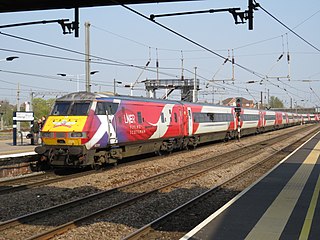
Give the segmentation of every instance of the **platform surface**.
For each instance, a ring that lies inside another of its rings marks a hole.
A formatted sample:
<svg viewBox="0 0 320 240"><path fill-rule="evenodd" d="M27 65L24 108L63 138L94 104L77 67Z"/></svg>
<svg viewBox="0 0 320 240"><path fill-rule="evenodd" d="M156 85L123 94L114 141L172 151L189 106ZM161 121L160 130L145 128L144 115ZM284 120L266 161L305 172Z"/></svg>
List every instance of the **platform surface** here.
<svg viewBox="0 0 320 240"><path fill-rule="evenodd" d="M21 144L21 142L18 142L17 145L13 145L13 141L12 140L0 139L0 160L5 158L12 157L16 157L35 154L34 150L36 146L30 144L30 140L25 139L27 140Z"/></svg>
<svg viewBox="0 0 320 240"><path fill-rule="evenodd" d="M271 171L263 177L256 183L244 191L212 215L183 237L184 240L189 239L235 240L239 239L256 240L264 240L281 239L285 240L300 239L320 240L320 202L319 198L320 184L320 133L318 133L287 157Z"/></svg>

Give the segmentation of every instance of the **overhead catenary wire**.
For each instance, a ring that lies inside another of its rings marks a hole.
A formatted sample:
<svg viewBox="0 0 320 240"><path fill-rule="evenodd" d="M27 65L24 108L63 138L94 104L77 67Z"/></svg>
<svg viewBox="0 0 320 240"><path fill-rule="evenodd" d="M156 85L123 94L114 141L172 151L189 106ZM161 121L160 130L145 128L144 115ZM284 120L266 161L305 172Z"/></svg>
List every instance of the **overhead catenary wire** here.
<svg viewBox="0 0 320 240"><path fill-rule="evenodd" d="M54 45L38 41L22 37L6 33L2 32L0 32L0 35L2 35L13 38L29 42L36 44L41 45L48 47L53 48L60 50L65 51L76 54L84 56L86 56L86 54L81 52L69 49ZM145 67L132 64L125 63L118 61L109 59L102 57L97 56L90 54L90 57L106 61L117 65L118 66L131 67L141 69L142 69ZM82 62L86 60L76 60ZM94 63L98 63L99 65L99 61ZM166 73L162 73L160 74L164 74ZM46 55L41 55L44 56ZM66 60L68 59L63 59ZM152 71L154 70L149 70Z"/></svg>
<svg viewBox="0 0 320 240"><path fill-rule="evenodd" d="M292 33L299 38L308 45L310 46L319 52L320 52L320 49L315 46L304 38L297 33L292 29L290 28L286 25L273 15L264 8L259 3L259 7L266 13L280 24Z"/></svg>
<svg viewBox="0 0 320 240"><path fill-rule="evenodd" d="M112 63L108 62L110 63L102 63L105 64L112 64L116 65L118 64ZM161 68L161 69L165 69L165 68ZM171 69L169 68L167 68L167 69ZM79 60L82 61L84 60ZM98 62L97 61L97 63L98 63ZM130 64L129 63L129 65L130 65ZM172 69L173 69L173 68L172 67Z"/></svg>
<svg viewBox="0 0 320 240"><path fill-rule="evenodd" d="M0 32L0 34L5 36L21 40L44 46L57 49L60 50L76 54L84 56L86 56L86 54L85 53L69 49L51 44L46 43L34 40L31 39L18 36L2 32ZM100 59L121 65L130 66L129 64L125 64L117 61L105 58L99 57L92 55L89 56L91 57L99 59Z"/></svg>
<svg viewBox="0 0 320 240"><path fill-rule="evenodd" d="M310 87L310 89L312 92L319 100L320 102L320 98L318 94L314 91L312 87Z"/></svg>
<svg viewBox="0 0 320 240"><path fill-rule="evenodd" d="M283 38L284 35L288 35L288 34L290 31L287 32L278 36L273 37L258 41L246 44L241 46L235 47L233 49L237 50L239 49L248 47L259 44L276 39L281 38ZM297 28L306 22L313 17L319 13L320 13L320 10L317 10L317 11L307 18L298 24L294 27L291 29L295 29ZM261 7L261 4L260 5Z"/></svg>
<svg viewBox="0 0 320 240"><path fill-rule="evenodd" d="M46 90L50 90L52 89L46 88L45 88L37 86L22 84L20 82L20 86L35 88L40 89ZM14 83L4 80L0 79L0 82L11 85L15 85L16 87L16 83ZM2 87L1 89L3 89Z"/></svg>
<svg viewBox="0 0 320 240"><path fill-rule="evenodd" d="M189 38L170 28L160 23L153 20L141 13L117 1L113 0L111 0L111 1L116 3L127 9L132 12L150 21L163 28L180 37L201 48L215 55L220 58L224 59L228 59L227 58L220 54L214 51L195 41ZM261 77L263 75L246 67L237 63L234 63L235 65L244 70L249 72L254 75ZM231 62L231 60L229 58L227 61Z"/></svg>
<svg viewBox="0 0 320 240"><path fill-rule="evenodd" d="M62 50L78 54L85 55L85 54L80 52L64 48L50 44L44 43L37 41L20 37L9 34L4 33L0 32L0 34L4 34L3 35L12 37L17 38L21 40L29 41L35 43ZM101 59L112 62L107 64L111 64L123 66L131 66L139 68L143 68L140 66L135 66L131 64L124 63L117 61L91 55L91 57L95 57L96 58ZM67 60L81 61L81 62L85 60L74 59L59 57L52 56L52 57ZM228 61L228 59L217 53L211 50L204 47L207 51L208 50L218 56ZM39 56L48 57L48 55L34 54L35 55ZM254 71L248 70L252 73L256 73ZM93 62L98 64L100 63L101 65L101 62ZM0 49L1 50L6 50L4 49ZM159 25L163 26L162 24ZM198 43L193 42L196 44ZM13 50L10 51L14 52ZM236 65L240 66L237 64L236 64ZM143 45L146 46L148 45Z"/></svg>
<svg viewBox="0 0 320 240"><path fill-rule="evenodd" d="M178 76L173 74L169 74L158 70L161 68L156 69L151 67L145 68L145 66L139 66L137 65L120 62L121 61L111 60L106 58L93 55L90 55L91 58L94 58L102 60L107 61L107 63L98 61L90 61L91 63L111 65L125 67L130 67L148 71L156 73L158 71L159 74L167 76L174 77L178 78ZM66 51L72 53L79 54L85 56L85 53L80 52L78 51L72 50L46 43L30 39L17 36L0 32L0 36L2 33L2 35L33 43L35 44L39 44L44 46L61 50ZM42 54L32 53L21 51L5 49L0 48L0 50L31 55L35 56L53 58L63 60L67 60L81 62L85 62L85 60L70 58L61 57Z"/></svg>
<svg viewBox="0 0 320 240"><path fill-rule="evenodd" d="M12 74L28 76L41 78L57 80L67 82L74 82L78 81L78 79L70 77L71 78L63 78L56 76L44 75L32 73L20 72L15 71L1 70L0 68L0 72ZM98 83L103 86L113 86L110 84L106 84L103 82L95 81L95 83ZM79 82L85 83L85 81L86 80L82 79L83 80ZM30 87L30 85L23 85L26 86ZM46 88L41 88L44 89L48 89ZM36 86L31 86L34 87ZM79 80L81 80L80 78ZM39 88L38 86L37 88Z"/></svg>
<svg viewBox="0 0 320 240"><path fill-rule="evenodd" d="M143 14L125 5L118 2L119 1L111 0L113 1L132 12L150 21L167 30L184 39L201 48L217 56L218 57L225 59L227 59L227 58L221 55L193 40L187 37L168 27L151 19ZM233 64L251 73L252 74L260 77L263 78L263 75L259 73L241 65L237 63L235 63ZM286 27L289 31L295 33L294 31L287 27ZM232 61L230 60L226 60L230 62ZM305 41L309 44L311 44L307 42L308 41ZM272 84L276 86L275 84L271 83ZM283 90L287 91L286 89Z"/></svg>

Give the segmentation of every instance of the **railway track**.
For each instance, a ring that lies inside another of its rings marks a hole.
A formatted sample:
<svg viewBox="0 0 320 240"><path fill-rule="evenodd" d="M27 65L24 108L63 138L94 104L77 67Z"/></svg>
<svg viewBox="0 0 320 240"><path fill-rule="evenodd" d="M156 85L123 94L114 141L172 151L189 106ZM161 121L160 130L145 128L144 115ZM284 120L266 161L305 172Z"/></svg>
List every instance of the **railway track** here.
<svg viewBox="0 0 320 240"><path fill-rule="evenodd" d="M85 176L87 173L79 173L71 175L64 176L55 174L52 172L47 172L37 175L30 175L17 178L13 178L5 181L0 181L0 195L6 194L14 192L33 188L41 186L70 179ZM125 167L131 164L135 164L138 162L152 161L154 159L158 159L159 156L153 156L130 162L126 162L119 167ZM174 156L188 151L181 151L170 154ZM289 134L285 135L289 137ZM199 146L200 149L203 146ZM164 156L160 156L161 159ZM262 145L265 143L261 143Z"/></svg>
<svg viewBox="0 0 320 240"><path fill-rule="evenodd" d="M92 171L88 171L73 173L67 173L67 175L58 175L54 172L53 171L41 173L35 175L31 175L23 177L10 179L11 180L1 181L0 184L0 195L33 188L53 183L67 180L85 176L94 173L98 172L93 170Z"/></svg>
<svg viewBox="0 0 320 240"><path fill-rule="evenodd" d="M286 156L306 141L308 137L303 137L283 149L277 151L273 154L262 159L247 169L208 190L169 212L149 223L127 236L123 238L123 240L150 239L178 239L184 236L184 234L195 227L205 219L224 205L256 180L257 176L261 176L267 172ZM222 201L221 195L224 196Z"/></svg>
<svg viewBox="0 0 320 240"><path fill-rule="evenodd" d="M2 236L6 239L14 238L15 239L46 239L58 234L61 234L86 222L90 219L95 218L101 215L123 209L146 198L168 190L177 186L182 183L198 177L223 166L236 164L247 159L249 155L254 156L260 151L264 151L267 147L270 148L278 142L287 138L294 133L293 132L258 143L249 147L238 150L212 158L211 158L160 174L130 184L91 195L81 199L30 214L11 220L5 222L0 225L0 231ZM306 131L306 129L300 129L294 132ZM63 222L61 219L61 212L63 212ZM20 236L15 236L17 231ZM84 209L79 206L86 206ZM94 201L99 202L94 205ZM106 206L102 210L101 206ZM67 210L69 214L65 214Z"/></svg>

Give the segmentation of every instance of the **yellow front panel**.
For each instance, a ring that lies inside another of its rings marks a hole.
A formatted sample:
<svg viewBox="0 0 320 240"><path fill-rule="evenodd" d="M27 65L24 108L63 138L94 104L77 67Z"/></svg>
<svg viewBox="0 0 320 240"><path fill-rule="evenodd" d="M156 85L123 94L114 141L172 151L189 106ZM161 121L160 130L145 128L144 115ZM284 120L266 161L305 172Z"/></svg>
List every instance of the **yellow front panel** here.
<svg viewBox="0 0 320 240"><path fill-rule="evenodd" d="M80 138L69 138L70 135L67 133L76 132L83 132L83 130L87 120L87 116L49 116L42 130L42 132L48 132L53 133L51 138L42 138L44 144L47 145L81 145L82 143ZM61 140L65 140L62 143Z"/></svg>
<svg viewBox="0 0 320 240"><path fill-rule="evenodd" d="M42 130L44 132L82 132L87 119L87 116L49 116Z"/></svg>

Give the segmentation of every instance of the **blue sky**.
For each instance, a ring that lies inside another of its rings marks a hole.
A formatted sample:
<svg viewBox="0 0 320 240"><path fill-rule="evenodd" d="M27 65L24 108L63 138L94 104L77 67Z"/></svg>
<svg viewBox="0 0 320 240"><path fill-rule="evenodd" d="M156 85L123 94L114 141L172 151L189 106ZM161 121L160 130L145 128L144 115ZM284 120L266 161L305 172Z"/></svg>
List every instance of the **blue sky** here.
<svg viewBox="0 0 320 240"><path fill-rule="evenodd" d="M160 79L179 79L182 73L182 61L184 78L193 78L195 66L201 83L200 101L217 102L229 97L241 96L259 102L262 91L265 102L267 94L278 97L289 108L291 99L293 103L303 106L320 106L320 33L318 24L320 19L320 4L318 0L301 1L295 0L290 1L263 0L257 1L266 10L314 46L313 47L293 34L261 9L254 12L254 30L249 31L247 23L236 25L230 12L159 18L156 21L206 47L210 52L199 47L120 6L80 9L80 38L75 38L73 34L64 36L60 27L57 23L0 29L0 60L10 56L20 56L12 62L0 61L0 97L16 104L18 82L21 90L21 102L30 100L30 91L36 92L36 97L53 98L55 94L51 95L47 92L71 92L77 90L77 76L80 90L85 90L84 75L85 71L84 56L15 38L19 37L84 53L84 22L90 22L91 49L92 59L91 70L100 71L91 77L92 91L113 91L114 79L123 83L117 85L117 93L130 95L130 90L122 85L157 78L156 63L158 58ZM203 1L133 5L128 6L145 15L198 10L240 7L243 11L247 9L247 0L236 1L209 0ZM74 12L70 8L60 10L6 13L1 13L0 25L32 21L59 19L69 18L73 22ZM234 66L234 81L230 62L223 65L224 59L216 55L231 56L233 51L235 63L241 66ZM143 82L135 85L134 95L145 96ZM70 75L64 78L59 77L56 73L64 73ZM180 93L176 90L171 98L178 98ZM52 58L53 56L77 60L64 60ZM108 60L124 63L126 66L114 64ZM141 70L149 60L148 70ZM30 54L46 55L52 57L38 57ZM157 96L162 96L164 91L158 91ZM25 52L29 54L16 53L12 51ZM288 51L290 58L289 65L287 59ZM3 34L9 34L16 37L8 37ZM282 58L277 61L282 54Z"/></svg>

